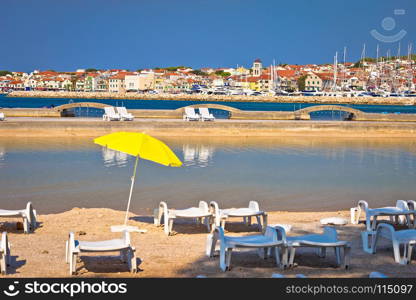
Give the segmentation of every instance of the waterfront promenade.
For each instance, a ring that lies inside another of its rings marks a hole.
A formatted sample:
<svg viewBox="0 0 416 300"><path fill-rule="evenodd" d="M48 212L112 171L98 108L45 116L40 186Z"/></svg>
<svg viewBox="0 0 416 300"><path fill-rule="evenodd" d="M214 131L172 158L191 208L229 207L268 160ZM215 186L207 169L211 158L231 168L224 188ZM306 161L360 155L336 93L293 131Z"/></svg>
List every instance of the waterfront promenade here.
<svg viewBox="0 0 416 300"><path fill-rule="evenodd" d="M379 97L329 97L321 96L317 97L309 96L256 96L234 95L230 96L222 95L183 94L161 94L121 93L99 92L74 92L34 91L14 91L8 95L8 97L51 98L87 99L127 99L150 100L178 100L201 101L215 101L228 102L232 101L245 102L268 102L291 103L309 103L332 104L366 104L389 105L416 105L416 98L406 97L391 97L387 98Z"/></svg>

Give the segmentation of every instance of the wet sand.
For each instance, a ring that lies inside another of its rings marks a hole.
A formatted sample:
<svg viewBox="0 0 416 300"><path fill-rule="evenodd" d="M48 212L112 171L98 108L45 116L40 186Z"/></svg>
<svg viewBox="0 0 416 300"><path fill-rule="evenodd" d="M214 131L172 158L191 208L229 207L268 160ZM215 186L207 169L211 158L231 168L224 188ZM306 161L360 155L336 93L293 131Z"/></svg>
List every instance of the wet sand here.
<svg viewBox="0 0 416 300"><path fill-rule="evenodd" d="M384 239L375 255L364 253L361 247L360 232L365 229L363 224L338 227L339 238L352 242L350 270L343 270L335 267L335 259L332 251L328 251L327 258L316 257L314 249L302 249L298 251L295 260L298 265L292 269L283 271L277 268L273 259L263 260L259 258L255 251L247 250L233 252L232 263L232 270L224 273L219 270L219 257L209 258L205 256L206 227L177 221L174 226L175 235L169 237L165 235L162 227L153 226L153 218L149 215L131 215L129 224L148 230L147 234L132 233L132 243L136 248L140 271L135 274L129 274L126 265L121 264L117 258L111 254L100 258L93 254L82 255L82 259L77 265L78 277L134 277L138 278L155 277L194 277L201 274L210 277L270 277L272 273L282 273L290 277L301 272L309 277L368 277L369 272L378 271L394 277L416 277L416 264L400 265L394 262L391 246ZM13 219L1 219L0 230L8 232L12 250L12 265L8 277L69 277L69 268L65 261L65 242L69 232L73 231L79 240L99 240L116 238L121 234L110 232L110 225L121 224L124 212L101 208L91 209L75 208L63 213L38 216L40 227L32 234L23 234L21 230L17 230ZM293 228L289 235L302 234L306 232L321 232L322 228L319 222L321 218L333 216L349 218L349 211L331 212L269 212L269 223L291 224ZM255 234L255 228L245 226L237 219L226 227L226 234Z"/></svg>

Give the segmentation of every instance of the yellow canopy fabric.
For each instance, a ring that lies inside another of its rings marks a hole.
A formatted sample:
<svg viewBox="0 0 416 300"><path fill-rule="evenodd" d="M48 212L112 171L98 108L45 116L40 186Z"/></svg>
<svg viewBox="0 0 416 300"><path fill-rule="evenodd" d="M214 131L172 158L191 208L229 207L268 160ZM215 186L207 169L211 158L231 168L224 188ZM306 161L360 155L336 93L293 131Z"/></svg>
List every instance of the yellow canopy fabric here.
<svg viewBox="0 0 416 300"><path fill-rule="evenodd" d="M155 138L144 133L130 132L116 132L94 139L94 143L118 151L137 157L155 162L162 165L174 167L178 167L182 166L182 163L172 150L163 142Z"/></svg>

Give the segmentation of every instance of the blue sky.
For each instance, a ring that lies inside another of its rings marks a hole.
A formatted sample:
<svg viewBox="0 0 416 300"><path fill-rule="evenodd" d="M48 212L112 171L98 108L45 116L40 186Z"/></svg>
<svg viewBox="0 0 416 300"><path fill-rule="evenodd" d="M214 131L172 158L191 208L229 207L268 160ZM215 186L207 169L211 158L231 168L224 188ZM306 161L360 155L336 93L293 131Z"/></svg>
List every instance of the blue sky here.
<svg viewBox="0 0 416 300"><path fill-rule="evenodd" d="M416 0L300 0L282 1L256 0L156 0L150 1L134 0L13 0L2 1L0 21L0 70L30 71L34 69L68 71L78 68L124 68L131 69L183 65L199 68L207 66L216 67L233 67L237 65L249 66L255 58L261 58L265 65L270 65L273 59L282 63L299 64L332 62L336 51L343 52L343 46L347 46L347 61L356 61L360 56L365 42L368 56L376 56L376 44L380 43L380 52L385 55L389 48L393 55L397 53L398 43L388 43L376 40L369 32L374 29L386 36L392 36L403 30L407 33L401 40L402 53L406 53L408 43L412 42L416 51ZM395 14L394 9L405 9L404 14Z"/></svg>

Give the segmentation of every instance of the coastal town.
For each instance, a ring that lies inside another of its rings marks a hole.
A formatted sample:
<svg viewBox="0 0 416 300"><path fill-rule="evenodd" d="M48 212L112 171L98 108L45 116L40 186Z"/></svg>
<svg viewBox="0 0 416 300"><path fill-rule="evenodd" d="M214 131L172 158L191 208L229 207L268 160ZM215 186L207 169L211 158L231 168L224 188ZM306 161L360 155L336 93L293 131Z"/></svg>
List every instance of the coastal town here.
<svg viewBox="0 0 416 300"><path fill-rule="evenodd" d="M102 92L118 94L144 93L151 94L192 94L197 93L209 95L240 95L257 96L261 95L274 96L325 96L348 97L414 97L416 90L416 55L410 55L385 58L364 58L355 63L351 62L339 63L336 55L333 64L315 64L297 65L285 64L273 64L266 66L261 59L255 59L250 67L238 66L231 68L205 68L195 69L183 66L147 69L142 69L134 71L123 69L98 70L94 69L78 69L74 71L59 72L52 70L35 70L31 72L5 71L0 71L0 93L7 93L18 91L44 91L91 92L98 93Z"/></svg>

